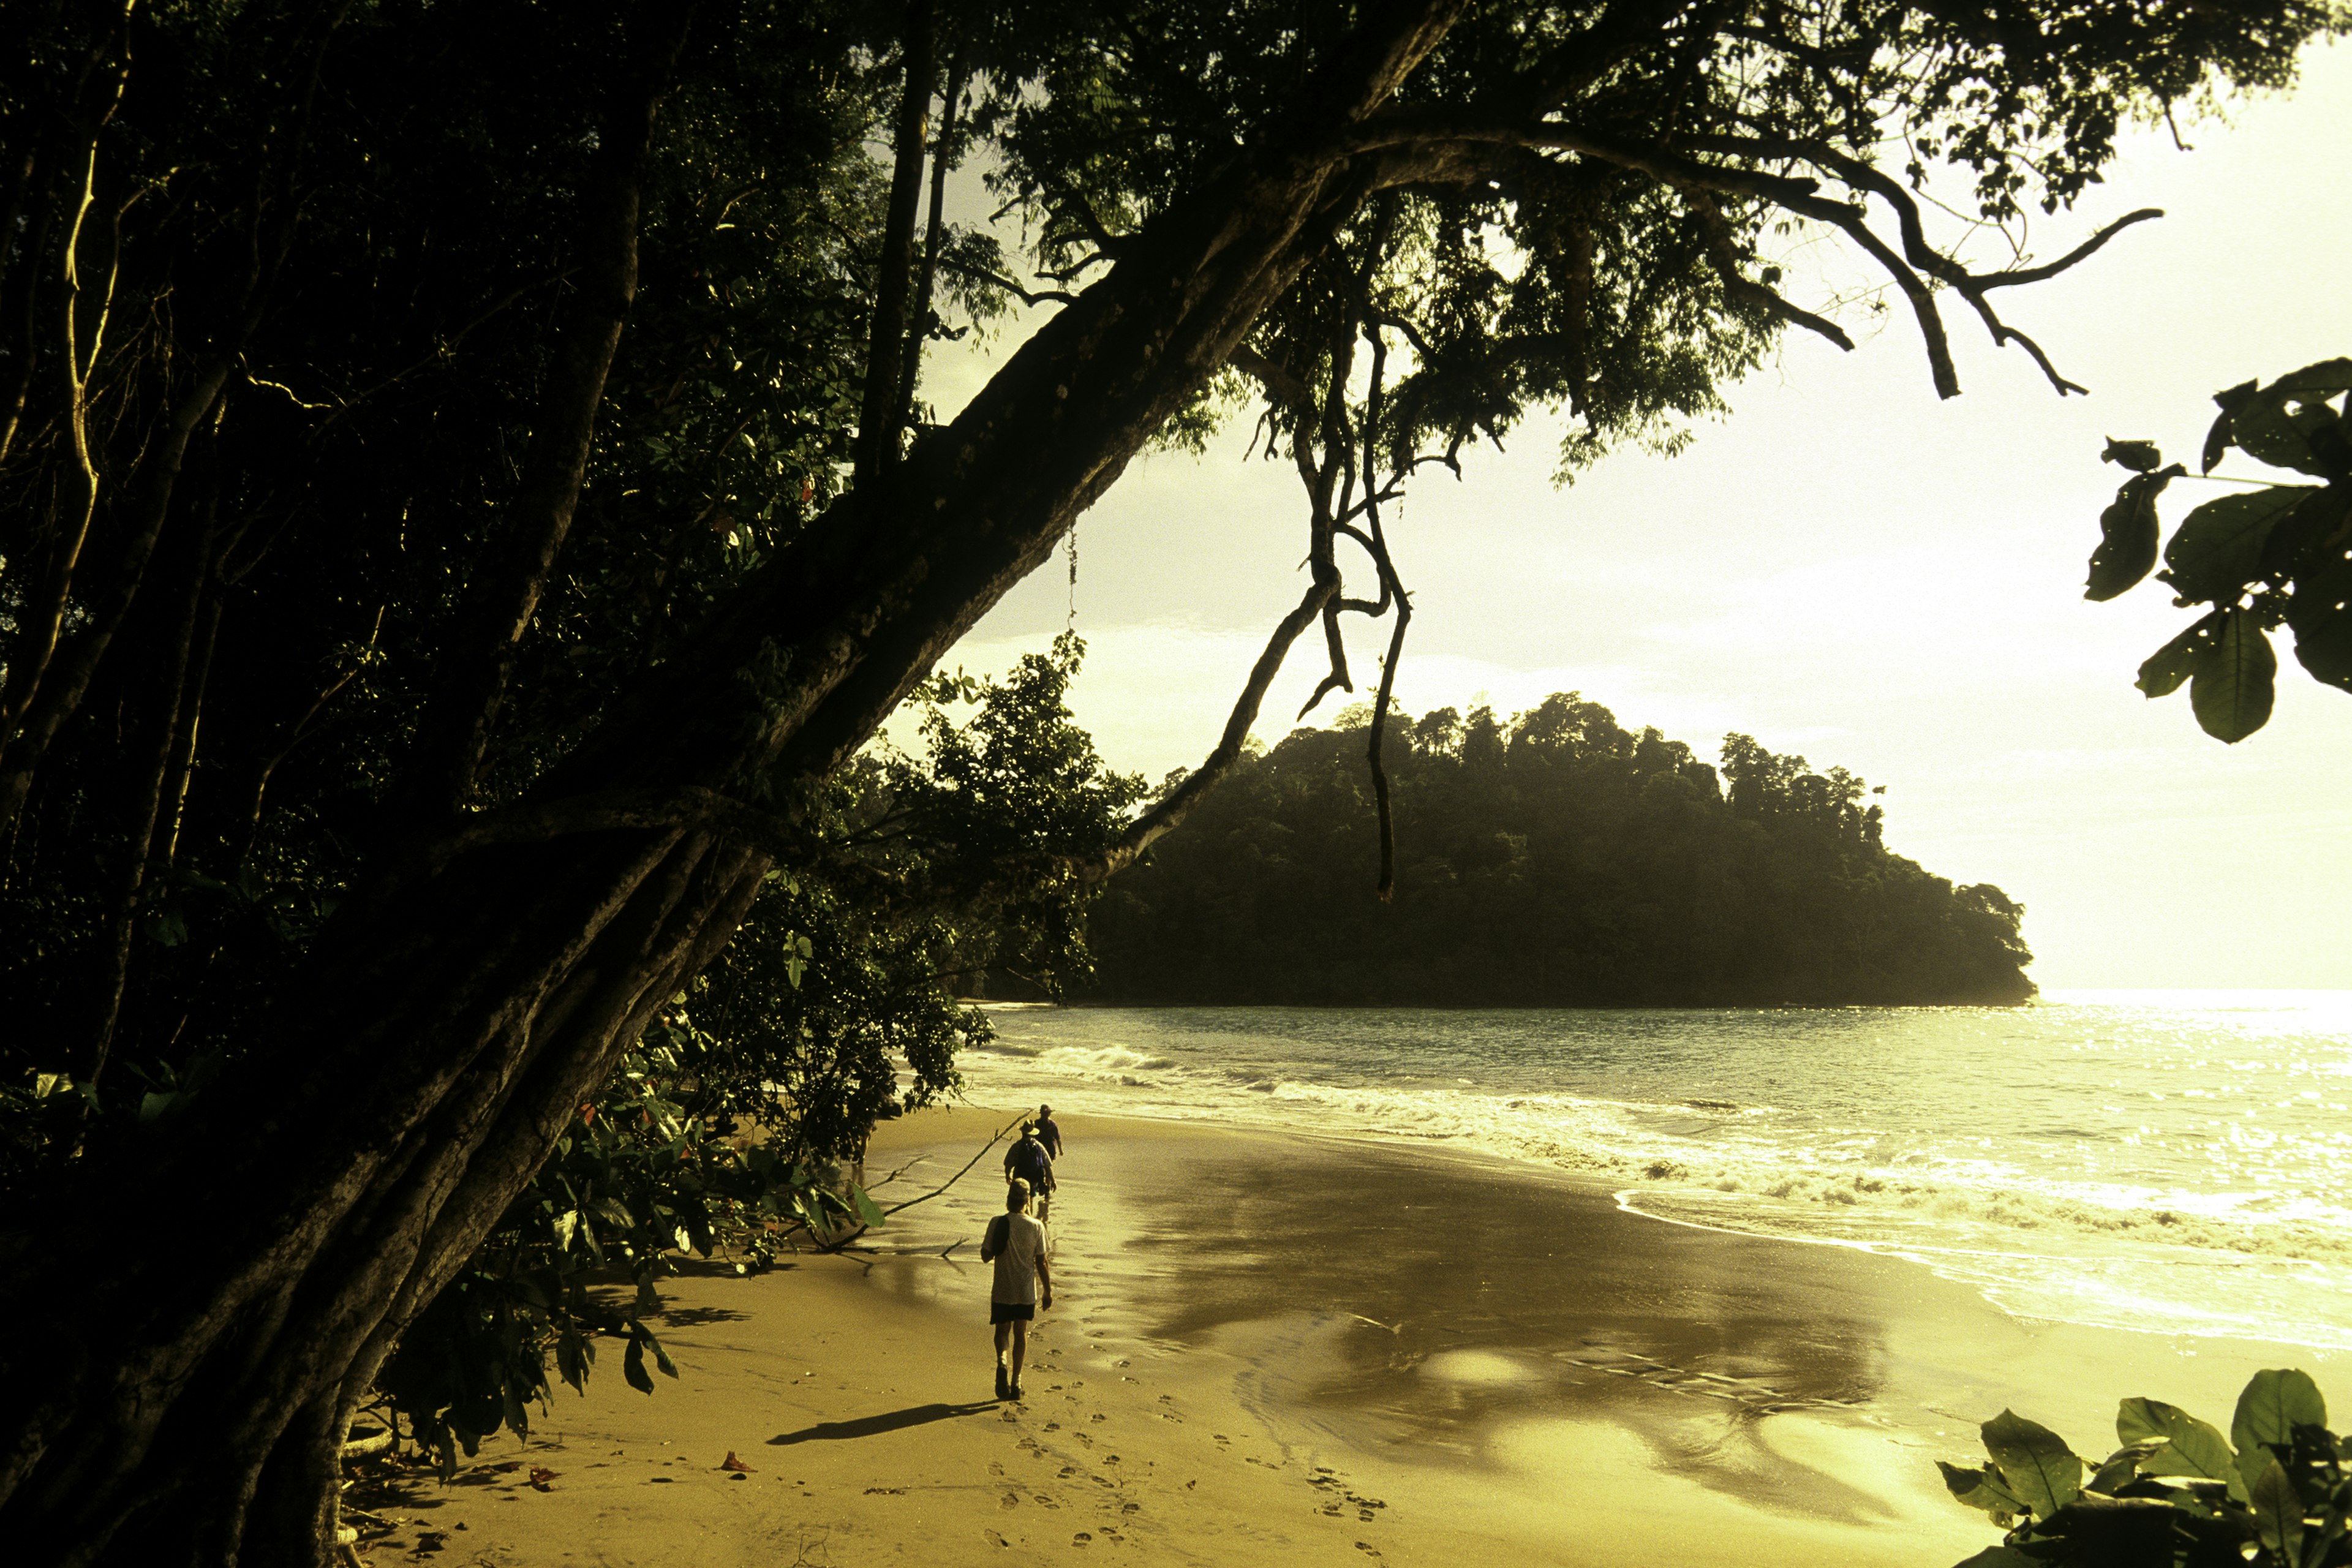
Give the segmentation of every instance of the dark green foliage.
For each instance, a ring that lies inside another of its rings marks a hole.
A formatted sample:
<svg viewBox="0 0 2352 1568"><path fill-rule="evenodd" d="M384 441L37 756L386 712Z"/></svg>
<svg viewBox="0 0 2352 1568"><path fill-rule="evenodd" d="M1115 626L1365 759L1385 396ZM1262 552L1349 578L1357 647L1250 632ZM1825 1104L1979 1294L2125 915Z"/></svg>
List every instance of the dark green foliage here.
<svg viewBox="0 0 2352 1568"><path fill-rule="evenodd" d="M2032 996L2017 905L1992 886L1957 888L1883 847L1881 813L1863 782L1839 768L1820 774L1738 734L1726 738L1720 773L1654 730L1628 731L1600 706L1568 693L1503 723L1487 710L1395 718L1391 761L1402 858L1394 905L1376 901L1366 871L1373 852L1359 731L1302 730L1244 765L1094 910L1098 999L1145 1002L1475 1005L2015 1003Z"/></svg>
<svg viewBox="0 0 2352 1568"><path fill-rule="evenodd" d="M624 1340L625 1381L650 1394L644 1358L677 1375L640 1314L657 1308L656 1286L689 1254L746 1272L766 1268L785 1247L838 1247L884 1218L863 1185L865 1143L875 1123L932 1102L956 1084L956 1051L992 1037L985 1015L959 1002L999 970L1048 997L1088 969L1080 914L1093 892L1055 873L1061 859L1100 852L1143 790L1139 780L1108 773L1066 705L1084 645L1066 634L1047 656L1026 655L1004 680L941 677L925 687L924 756L865 759L829 784L809 817L837 847L827 880L773 872L733 944L650 1031L597 1100L580 1108L547 1162L457 1279L408 1330L378 1381L392 1411L446 1470L503 1425L521 1429L552 1390L547 1358L575 1390L584 1384L600 1334ZM22 1114L41 1117L68 1089L49 1083ZM625 1282L626 1301L602 1300L593 1287ZM942 702L974 708L961 725Z"/></svg>
<svg viewBox="0 0 2352 1568"><path fill-rule="evenodd" d="M2342 402L2352 387L2352 360L2334 359L2305 367L2266 386L2252 381L2214 395L2220 412L2201 449L2201 471L2209 475L2233 447L2267 465L2313 477L2319 484L2254 480L2261 488L2209 500L2189 512L2162 551L2166 569L2157 574L2180 606L2210 605L2200 619L2143 663L2137 684L2150 698L2166 696L2188 682L2194 716L2208 734L2231 744L2263 728L2273 711L2277 659L2269 635L2284 625L2293 632L2297 658L2313 679L2352 690L2352 433ZM2111 442L2104 457L2135 470L2101 518L2103 542L2092 558L2088 599L2109 600L2137 584L2155 566L2161 531L2155 500L2170 480L2187 475L2179 463L2158 469L2162 456L2151 442Z"/></svg>
<svg viewBox="0 0 2352 1568"><path fill-rule="evenodd" d="M2055 1433L2006 1411L1981 1427L1991 1464L1969 1468L1938 1462L1948 1487L1958 1501L1986 1512L2008 1531L2003 1543L1970 1557L1959 1568L2337 1568L2352 1562L2347 1516L2352 1514L2351 1443L2327 1430L2325 1401L2307 1373L2269 1369L2254 1375L2239 1401L2230 1437L2172 1405L2140 1397L2123 1400L2116 1421L2119 1448L2095 1468L2077 1457Z"/></svg>

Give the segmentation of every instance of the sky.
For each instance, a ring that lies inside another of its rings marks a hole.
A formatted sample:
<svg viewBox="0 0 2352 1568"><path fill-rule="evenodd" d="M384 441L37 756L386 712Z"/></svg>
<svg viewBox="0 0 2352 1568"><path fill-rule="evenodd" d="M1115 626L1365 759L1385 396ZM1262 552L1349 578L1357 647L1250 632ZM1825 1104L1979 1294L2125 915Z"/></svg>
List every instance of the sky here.
<svg viewBox="0 0 2352 1568"><path fill-rule="evenodd" d="M2064 276L1998 296L2002 311L2092 395L2059 398L2021 351L1995 349L1962 307L1948 311L1964 395L1939 403L1907 311L1895 310L1850 355L1798 331L1673 460L1627 451L1557 487L1558 421L1531 420L1507 446L1416 483L1389 531L1415 611L1395 690L1408 712L1489 702L1504 714L1571 689L1713 756L1729 731L1885 785L1889 846L1958 883L1994 882L2021 901L2042 987L2352 987L2352 695L2311 682L2282 644L2278 706L2269 727L2231 748L2201 734L2181 694L2150 702L2131 685L2138 662L2192 619L2153 584L2103 605L2080 596L2099 513L2124 476L2097 459L2105 437L2153 439L2193 467L2217 389L2352 351L2352 221L2340 158L2352 134L2352 47L2315 49L2293 96L2239 103L2223 122L2140 135L2073 213L2034 221L2030 242L2044 259L2137 206L2166 209ZM1139 460L1077 527L1076 585L1060 559L1017 587L943 663L992 673L1074 625L1089 647L1071 705L1111 765L1157 778L1207 753L1271 627L1303 592L1304 502L1288 465L1251 461L1236 428L1199 458L1160 453ZM947 417L1009 353L1019 330L935 354L925 390ZM1297 645L1255 731L1278 741L1323 669L1313 636ZM1351 664L1368 693L1388 628L1351 619ZM1832 257L1790 269L1792 298L1846 279ZM2180 481L2167 499L2166 526L2223 486ZM2236 454L2221 471L2271 474Z"/></svg>

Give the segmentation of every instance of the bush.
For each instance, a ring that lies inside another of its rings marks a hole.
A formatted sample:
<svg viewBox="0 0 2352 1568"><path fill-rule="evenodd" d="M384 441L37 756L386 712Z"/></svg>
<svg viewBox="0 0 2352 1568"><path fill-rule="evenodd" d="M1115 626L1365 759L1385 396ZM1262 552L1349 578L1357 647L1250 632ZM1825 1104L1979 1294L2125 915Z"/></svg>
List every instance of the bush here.
<svg viewBox="0 0 2352 1568"><path fill-rule="evenodd" d="M2329 1568L2352 1563L2352 1538L2346 1533L2352 1492L2344 1467L2352 1444L2329 1431L2324 1398L2309 1375L2294 1369L2258 1372L2239 1399L2229 1437L2175 1406L2144 1397L2123 1400L2116 1421L2120 1447L2094 1468L2053 1432L2007 1410L1980 1428L1991 1462L1971 1469L1938 1462L1947 1485L1958 1500L1983 1510L2008 1531L2002 1542L1967 1560L1959 1568Z"/></svg>

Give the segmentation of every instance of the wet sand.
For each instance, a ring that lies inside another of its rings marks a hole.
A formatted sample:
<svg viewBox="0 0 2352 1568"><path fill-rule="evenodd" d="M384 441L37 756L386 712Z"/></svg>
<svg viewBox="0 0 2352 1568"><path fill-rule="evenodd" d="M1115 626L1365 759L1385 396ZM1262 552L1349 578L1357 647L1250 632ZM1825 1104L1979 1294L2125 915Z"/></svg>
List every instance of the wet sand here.
<svg viewBox="0 0 2352 1568"><path fill-rule="evenodd" d="M501 1438L456 1487L417 1486L387 1510L412 1521L370 1553L383 1562L431 1530L467 1563L984 1563L1007 1551L1187 1563L1448 1562L1481 1550L1535 1563L1949 1564L1995 1536L1945 1495L1931 1461L1975 1454L1975 1424L2011 1405L2103 1456L2117 1397L2147 1393L2225 1423L2238 1387L2256 1366L2300 1364L2336 1383L2312 1353L2020 1322L1915 1264L1840 1249L1678 1226L1623 1213L1604 1188L1538 1170L1388 1145L1074 1118L1052 1225L1058 1305L1040 1321L1025 1404L993 1402L979 1231L1002 1203L993 1154L961 1185L898 1216L866 1253L814 1258L747 1280L705 1267L666 1287L665 1340L685 1375L647 1399L625 1387L612 1344L584 1399L562 1389L526 1445ZM887 1127L867 1164L886 1202L917 1195L960 1168L1003 1117L963 1107ZM534 1490L529 1465L558 1472ZM719 1468L730 1449L751 1473Z"/></svg>

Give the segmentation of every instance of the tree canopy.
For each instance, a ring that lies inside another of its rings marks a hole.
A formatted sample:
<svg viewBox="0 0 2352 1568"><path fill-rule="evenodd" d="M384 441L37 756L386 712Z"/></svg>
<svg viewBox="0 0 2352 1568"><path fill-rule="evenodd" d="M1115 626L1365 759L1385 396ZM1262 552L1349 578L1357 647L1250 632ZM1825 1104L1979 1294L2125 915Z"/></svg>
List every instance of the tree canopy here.
<svg viewBox="0 0 2352 1568"><path fill-rule="evenodd" d="M1089 917L1098 974L1086 994L1110 1002L1475 1006L2010 1004L2031 997L2018 905L1991 885L1958 888L1885 847L1883 810L1864 781L1839 768L1822 773L1735 733L1723 742L1720 772L1654 729L1628 731L1605 709L1569 692L1506 721L1484 708L1399 718L1391 760L1402 867L1393 907L1376 900L1366 870L1376 858L1356 741L1368 714L1350 712L1352 730L1302 730L1245 763L1140 866L1117 880Z"/></svg>
<svg viewBox="0 0 2352 1568"><path fill-rule="evenodd" d="M0 15L0 868L12 1078L86 1089L84 1120L9 1196L4 1257L47 1260L0 1285L0 1531L30 1563L323 1561L333 1552L336 1445L392 1345L501 1222L573 1118L729 942L778 868L867 903L902 896L828 832L830 793L887 716L1145 447L1250 407L1306 485L1309 583L1202 767L1098 852L1023 842L959 891L1007 908L1129 864L1231 769L1281 654L1319 620L1337 689L1350 689L1337 617L1389 615L1391 672L1411 598L1386 555L1383 507L1411 473L1563 398L1580 417L1571 463L1627 439L1667 445L1790 325L1848 342L1832 302L1798 297L1775 258L1817 237L1856 250L1916 322L1935 389L1959 388L1946 303L2071 383L1993 301L2084 259L2138 214L2084 224L2064 255L1963 257L1979 226L2086 194L2128 119L2290 79L2302 41L2344 19L2325 1L1721 5L1693 0L1010 3L551 0L35 0ZM925 404L923 350L1024 296L1055 310L961 410ZM961 163L988 172L1024 245L944 221L943 178ZM110 1222L161 1191L214 1219L121 1247ZM1918 192L1928 169L1958 170L1979 212L1950 217Z"/></svg>

